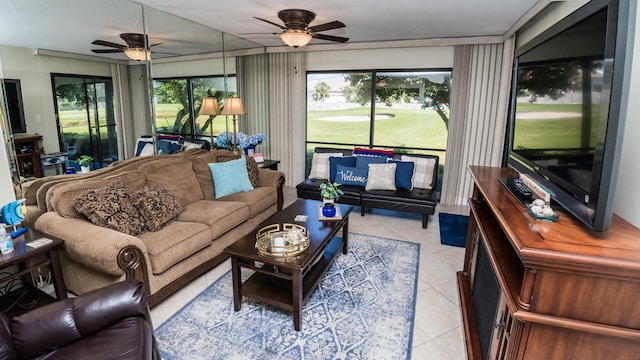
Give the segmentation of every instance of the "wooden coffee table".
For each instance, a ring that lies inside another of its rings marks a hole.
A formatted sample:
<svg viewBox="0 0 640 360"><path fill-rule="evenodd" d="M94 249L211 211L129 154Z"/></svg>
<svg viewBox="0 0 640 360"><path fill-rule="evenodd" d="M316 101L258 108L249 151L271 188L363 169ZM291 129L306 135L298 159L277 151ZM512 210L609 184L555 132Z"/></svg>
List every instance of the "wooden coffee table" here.
<svg viewBox="0 0 640 360"><path fill-rule="evenodd" d="M242 295L292 312L295 330L300 331L301 325L302 305L318 284L322 277L341 249L346 255L348 242L348 219L353 207L346 205L338 205L343 218L335 221L319 221L318 216L318 201L298 199L293 204L272 216L259 225L256 230L224 249L231 256L234 299L234 309L239 312L242 302ZM296 258L280 258L260 255L255 247L255 233L265 225L288 223L298 224L307 227L310 239L310 247ZM250 269L255 272L244 282L241 281L241 267ZM308 220L303 222L293 220L298 215L308 215ZM342 228L342 238L334 237Z"/></svg>

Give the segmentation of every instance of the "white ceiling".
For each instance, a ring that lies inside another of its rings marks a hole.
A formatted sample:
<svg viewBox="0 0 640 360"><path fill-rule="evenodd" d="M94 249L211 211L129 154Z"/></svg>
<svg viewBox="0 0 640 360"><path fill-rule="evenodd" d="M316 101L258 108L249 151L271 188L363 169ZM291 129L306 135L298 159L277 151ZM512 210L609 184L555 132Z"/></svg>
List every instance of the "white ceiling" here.
<svg viewBox="0 0 640 360"><path fill-rule="evenodd" d="M338 20L346 24L346 28L324 32L325 34L349 37L351 42L360 42L482 36L502 35L521 17L539 1L537 0L448 0L444 1L428 0L353 0L292 1L235 0L222 3L209 0L135 0L138 2L226 32L243 37L266 46L282 46L280 39L275 35L239 35L243 33L269 32L278 31L275 27L253 18L255 16L277 23L281 23L277 16L278 10L289 9L305 9L317 14L312 26ZM311 44L320 44L329 42L314 39Z"/></svg>
<svg viewBox="0 0 640 360"><path fill-rule="evenodd" d="M336 20L346 23L346 28L327 31L322 34L349 37L349 43L384 41L503 35L524 15L539 2L546 3L550 0L397 0L375 1L367 0L277 1L237 0L226 2L207 0L137 0L136 2L121 0L0 0L0 45L6 45L92 55L91 48L103 48L90 43L97 39L124 44L118 34L125 32L143 32L145 25L149 30L150 44L163 43L153 47L157 58L173 54L186 55L220 51L222 38L217 30L244 38L265 46L283 46L277 35L268 34L280 29L253 18L259 17L278 23L277 12L282 9L299 8L316 12L316 18L310 25L317 25ZM248 41L235 39L233 47L237 49L257 46ZM127 59L123 54L105 55L115 59ZM314 39L311 44L332 44L331 42ZM152 7L142 16L142 4ZM244 33L268 33L264 35L241 35Z"/></svg>

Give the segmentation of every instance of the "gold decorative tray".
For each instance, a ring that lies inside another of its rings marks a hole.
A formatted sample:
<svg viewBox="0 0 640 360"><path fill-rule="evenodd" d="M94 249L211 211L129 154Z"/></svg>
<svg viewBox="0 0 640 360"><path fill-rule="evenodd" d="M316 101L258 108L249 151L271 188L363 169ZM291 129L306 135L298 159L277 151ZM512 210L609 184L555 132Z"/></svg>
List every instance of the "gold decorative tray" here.
<svg viewBox="0 0 640 360"><path fill-rule="evenodd" d="M309 236L306 228L298 224L285 223L281 224L274 224L266 226L258 230L256 234L256 240L255 247L260 255L282 258L288 258L297 256L309 248L310 241Z"/></svg>

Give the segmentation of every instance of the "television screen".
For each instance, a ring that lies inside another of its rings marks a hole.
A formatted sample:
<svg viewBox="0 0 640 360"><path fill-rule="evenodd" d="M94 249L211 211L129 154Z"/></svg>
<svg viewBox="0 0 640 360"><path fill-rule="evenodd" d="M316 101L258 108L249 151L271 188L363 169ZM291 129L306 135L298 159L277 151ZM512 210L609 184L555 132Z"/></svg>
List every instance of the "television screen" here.
<svg viewBox="0 0 640 360"><path fill-rule="evenodd" d="M590 193L595 149L598 144L598 139L603 140L605 134L598 134L604 123L606 127L607 115L600 112L605 54L606 11L601 11L519 57L518 61L514 132L512 146L514 152L544 168L554 175L566 181L573 191L580 194L580 200ZM554 59L548 58L553 54Z"/></svg>
<svg viewBox="0 0 640 360"><path fill-rule="evenodd" d="M519 172L528 174L553 193L554 200L591 228L602 231L607 229L610 222L618 156L616 145L620 122L619 118L623 71L615 72L613 67L623 69L626 31L620 29L619 15L624 13L619 7L618 0L594 0L582 7L516 51L514 65L514 83L512 92L507 164Z"/></svg>

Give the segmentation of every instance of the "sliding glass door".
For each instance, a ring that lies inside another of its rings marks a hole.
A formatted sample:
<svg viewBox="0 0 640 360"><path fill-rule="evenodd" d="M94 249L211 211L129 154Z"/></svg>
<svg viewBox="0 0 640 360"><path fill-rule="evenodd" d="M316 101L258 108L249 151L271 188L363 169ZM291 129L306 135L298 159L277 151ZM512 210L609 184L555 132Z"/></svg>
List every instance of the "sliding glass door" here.
<svg viewBox="0 0 640 360"><path fill-rule="evenodd" d="M117 132L114 111L113 86L111 78L73 75L52 74L52 81L54 89L55 107L61 149L69 154L70 165L78 169L76 161L81 155L87 155L93 158L92 168L98 168L105 167L118 159Z"/></svg>

